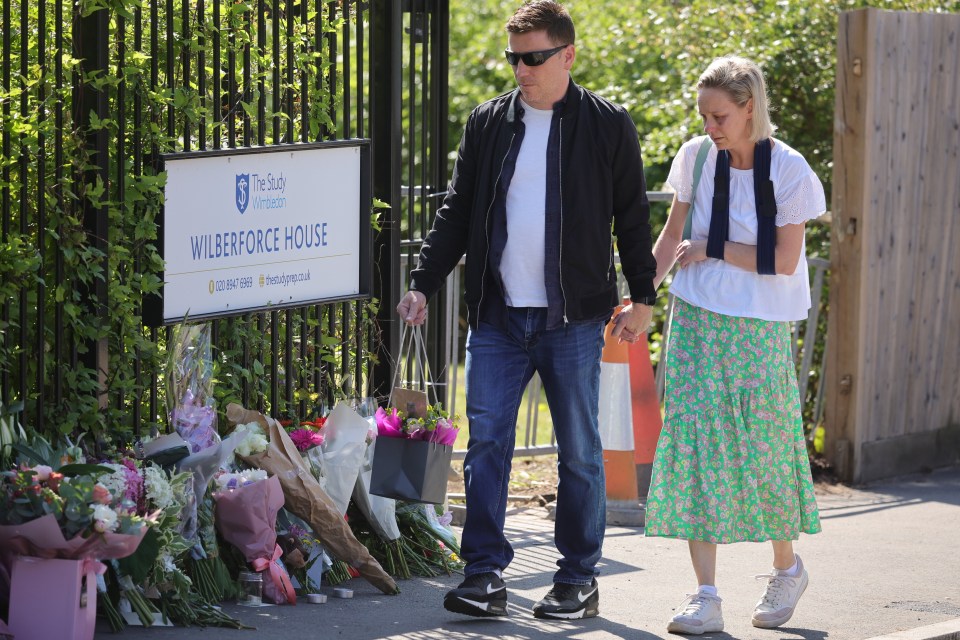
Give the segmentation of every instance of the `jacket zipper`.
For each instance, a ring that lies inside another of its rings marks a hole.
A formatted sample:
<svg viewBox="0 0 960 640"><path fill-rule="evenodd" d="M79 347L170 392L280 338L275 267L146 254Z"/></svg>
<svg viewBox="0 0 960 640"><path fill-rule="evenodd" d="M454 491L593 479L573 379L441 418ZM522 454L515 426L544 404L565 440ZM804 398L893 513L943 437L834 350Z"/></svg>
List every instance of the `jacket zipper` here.
<svg viewBox="0 0 960 640"><path fill-rule="evenodd" d="M608 272L607 277L609 282L611 281L611 277L615 278L616 274L615 270L614 243L612 235L611 236L609 247L609 254L610 258L608 268Z"/></svg>
<svg viewBox="0 0 960 640"><path fill-rule="evenodd" d="M562 125L563 119L561 115L559 123L558 165L560 200L560 234L558 258L558 268L560 283L561 294L563 302L563 317L565 325L569 324L567 312L567 298L564 289L564 284L562 264L563 244L563 190L562 167Z"/></svg>
<svg viewBox="0 0 960 640"><path fill-rule="evenodd" d="M485 237L486 241L485 249L484 264L480 287L480 297L477 307L477 322L479 322L484 295L486 279L486 272L488 267L490 243L489 226L488 224L490 211L497 197L498 187L502 174L503 167L510 150L516 134L514 132L511 137L506 154L502 160L500 169L494 185L494 193L485 215L484 222Z"/></svg>

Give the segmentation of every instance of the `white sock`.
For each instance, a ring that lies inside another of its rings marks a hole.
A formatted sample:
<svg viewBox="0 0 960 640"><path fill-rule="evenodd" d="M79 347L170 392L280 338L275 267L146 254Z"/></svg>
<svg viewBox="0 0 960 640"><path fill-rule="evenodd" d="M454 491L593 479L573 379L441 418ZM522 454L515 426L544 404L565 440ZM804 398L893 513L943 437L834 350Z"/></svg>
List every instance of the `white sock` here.
<svg viewBox="0 0 960 640"><path fill-rule="evenodd" d="M497 568L495 569L493 569L493 573L495 573L502 581L502 573L501 569Z"/></svg>
<svg viewBox="0 0 960 640"><path fill-rule="evenodd" d="M718 596L718 591L716 585L699 585L697 589L698 592L713 596Z"/></svg>
<svg viewBox="0 0 960 640"><path fill-rule="evenodd" d="M780 575L782 575L790 577L794 577L798 574L799 564L797 561L795 555L795 560L793 564L790 568L782 570L778 569L774 571Z"/></svg>

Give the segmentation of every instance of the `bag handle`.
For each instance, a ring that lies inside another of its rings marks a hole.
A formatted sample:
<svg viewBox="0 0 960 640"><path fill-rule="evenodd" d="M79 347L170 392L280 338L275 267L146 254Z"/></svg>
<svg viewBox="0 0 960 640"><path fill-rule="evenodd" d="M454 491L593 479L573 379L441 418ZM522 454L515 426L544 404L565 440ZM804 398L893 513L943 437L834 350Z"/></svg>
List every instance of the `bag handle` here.
<svg viewBox="0 0 960 640"><path fill-rule="evenodd" d="M710 137L706 136L700 146L697 155L694 168L692 193L690 206L687 215L682 236L682 240L690 240L692 233L692 224L696 199L696 194L702 172L703 167L712 144Z"/></svg>
<svg viewBox="0 0 960 640"><path fill-rule="evenodd" d="M424 340L422 327L419 325L408 328L408 324L402 323L401 328L399 355L397 362L387 406L393 406L394 389L403 388L404 382L402 372L404 363L409 362L412 356L416 363L415 373L419 373L419 379L423 382L428 403L433 395L433 405L439 404L435 385L431 382L432 378Z"/></svg>

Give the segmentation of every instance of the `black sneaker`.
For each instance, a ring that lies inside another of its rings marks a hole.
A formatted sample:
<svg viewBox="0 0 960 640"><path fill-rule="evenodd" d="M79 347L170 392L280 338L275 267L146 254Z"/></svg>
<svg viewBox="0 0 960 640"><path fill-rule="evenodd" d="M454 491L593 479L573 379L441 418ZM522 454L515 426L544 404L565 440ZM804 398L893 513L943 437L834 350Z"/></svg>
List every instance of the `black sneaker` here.
<svg viewBox="0 0 960 640"><path fill-rule="evenodd" d="M555 583L552 589L533 608L534 617L539 618L566 619L577 619L597 616L599 612L599 594L597 581L593 579L589 585L579 585L564 583Z"/></svg>
<svg viewBox="0 0 960 640"><path fill-rule="evenodd" d="M449 591L444 597L444 607L449 611L477 617L506 616L507 594L505 583L495 572L485 572L465 577L464 581L456 588Z"/></svg>

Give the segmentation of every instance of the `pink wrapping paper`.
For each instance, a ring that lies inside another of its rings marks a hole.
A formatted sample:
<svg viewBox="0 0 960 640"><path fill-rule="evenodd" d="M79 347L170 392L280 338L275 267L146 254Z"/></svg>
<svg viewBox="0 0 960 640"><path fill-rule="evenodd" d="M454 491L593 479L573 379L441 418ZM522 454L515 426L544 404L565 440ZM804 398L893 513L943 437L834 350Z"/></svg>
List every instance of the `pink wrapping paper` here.
<svg viewBox="0 0 960 640"><path fill-rule="evenodd" d="M84 538L78 535L69 540L65 539L54 516L48 515L24 524L0 526L0 548L4 553L24 555L45 558L55 558L75 560L86 559L117 559L129 556L135 552L147 529L145 524L138 534L103 533Z"/></svg>
<svg viewBox="0 0 960 640"><path fill-rule="evenodd" d="M35 558L83 561L82 569L92 583L92 574L102 574L105 567L96 560L117 559L129 556L135 552L147 530L145 524L138 534L98 533L86 538L78 535L69 540L65 539L54 515L48 515L20 525L0 525L0 562L3 566L0 577L11 576L13 560L17 556L31 556ZM0 579L0 597L6 598L8 585ZM94 613L96 606L96 594L94 586L92 597ZM0 620L0 634L6 631ZM91 596L88 586L88 601Z"/></svg>
<svg viewBox="0 0 960 640"><path fill-rule="evenodd" d="M225 539L239 549L249 563L253 563L258 572L270 568L271 582L265 584L265 596L277 604L296 604L296 597L289 580L282 570L272 558L277 548L275 526L277 514L284 504L284 495L278 478L274 475L266 479L228 491L221 491L214 494L216 502L216 526ZM258 560L266 560L269 565L262 565Z"/></svg>

